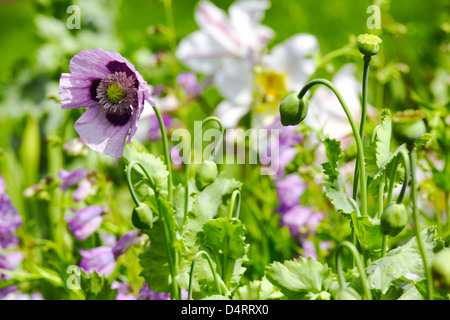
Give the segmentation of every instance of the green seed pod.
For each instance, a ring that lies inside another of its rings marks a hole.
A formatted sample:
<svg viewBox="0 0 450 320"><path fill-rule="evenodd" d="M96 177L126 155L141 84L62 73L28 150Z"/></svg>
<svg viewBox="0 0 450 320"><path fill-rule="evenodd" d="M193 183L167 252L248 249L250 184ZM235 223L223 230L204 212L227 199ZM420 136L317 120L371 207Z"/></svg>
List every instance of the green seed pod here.
<svg viewBox="0 0 450 320"><path fill-rule="evenodd" d="M338 300L362 300L361 296L354 289L350 287L345 287L347 288L340 289L337 293L335 299Z"/></svg>
<svg viewBox="0 0 450 320"><path fill-rule="evenodd" d="M209 185L214 182L218 175L218 171L216 163L214 161L206 160L198 167L198 168L195 175L197 190L201 191Z"/></svg>
<svg viewBox="0 0 450 320"><path fill-rule="evenodd" d="M408 144L412 144L416 140L422 137L426 132L426 126L423 120L425 115L420 111L408 110L407 111L401 112L394 115L394 134L400 141Z"/></svg>
<svg viewBox="0 0 450 320"><path fill-rule="evenodd" d="M438 253L433 257L432 264L432 271L435 287L439 289L443 288L449 290L450 290L450 248L445 248Z"/></svg>
<svg viewBox="0 0 450 320"><path fill-rule="evenodd" d="M378 53L379 49L379 44L383 41L378 36L370 34L362 34L357 37L359 51L366 56L372 56Z"/></svg>
<svg viewBox="0 0 450 320"><path fill-rule="evenodd" d="M279 110L280 110L280 116L281 122L283 126L297 125L307 117L309 101L304 97L303 99L299 99L298 94L294 93L289 95L281 102Z"/></svg>
<svg viewBox="0 0 450 320"><path fill-rule="evenodd" d="M146 204L141 202L138 206L134 208L132 215L132 222L135 227L141 229L151 229L153 225L153 215L151 210Z"/></svg>
<svg viewBox="0 0 450 320"><path fill-rule="evenodd" d="M381 233L385 235L395 236L402 231L408 222L408 215L405 206L402 204L392 203L386 207L383 212L381 216L380 223Z"/></svg>

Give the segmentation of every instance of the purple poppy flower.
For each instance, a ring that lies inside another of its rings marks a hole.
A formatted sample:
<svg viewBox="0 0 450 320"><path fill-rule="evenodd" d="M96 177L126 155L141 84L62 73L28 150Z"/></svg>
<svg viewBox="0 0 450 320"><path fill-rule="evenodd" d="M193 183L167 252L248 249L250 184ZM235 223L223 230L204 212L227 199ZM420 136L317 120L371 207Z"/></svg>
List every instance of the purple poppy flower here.
<svg viewBox="0 0 450 320"><path fill-rule="evenodd" d="M58 172L58 177L62 180L62 184L60 185L60 189L62 190L66 190L71 187L76 185L86 177L88 176L89 172L89 170L85 169L77 169L73 171L70 172L66 170L62 169Z"/></svg>
<svg viewBox="0 0 450 320"><path fill-rule="evenodd" d="M101 224L103 220L102 214L104 210L103 206L93 205L94 206L89 206L79 211L72 209L71 210L75 217L71 217L66 215L65 218L68 223L70 229L75 238L80 241L84 240L97 231Z"/></svg>
<svg viewBox="0 0 450 320"><path fill-rule="evenodd" d="M135 300L138 298L132 294L131 291L130 285L128 283L116 281L113 281L112 286L111 284L111 289L117 289L118 293L116 297L116 300Z"/></svg>
<svg viewBox="0 0 450 320"><path fill-rule="evenodd" d="M116 265L116 262L111 247L101 246L92 249L84 250L80 249L79 252L82 257L80 263L80 267L84 270L89 274L95 270L99 275L104 274L107 278L113 272Z"/></svg>
<svg viewBox="0 0 450 320"><path fill-rule="evenodd" d="M198 95L199 94L201 90L200 86L197 81L197 77L195 73L189 72L183 72L179 74L178 75L176 80L178 85L182 87L187 95L192 96Z"/></svg>
<svg viewBox="0 0 450 320"><path fill-rule="evenodd" d="M62 109L83 108L88 108L85 112L76 122L74 127L85 144L90 148L101 153L118 158L122 156L125 142L128 136L128 143L130 143L137 130L137 124L144 107L144 101L148 101L151 105L155 105L151 99L147 84L131 63L115 51L105 51L100 48L92 50L84 50L75 55L70 62L69 68L72 73L62 73L60 80L60 87L59 91Z"/></svg>
<svg viewBox="0 0 450 320"><path fill-rule="evenodd" d="M277 210L278 212L283 213L287 211L296 206L300 205L300 198L306 188L306 184L301 178L298 174L293 173L287 176L283 179L275 182L276 188L277 186L277 191L279 206Z"/></svg>
<svg viewBox="0 0 450 320"><path fill-rule="evenodd" d="M115 258L116 259L130 249L133 244L136 243L137 239L139 235L139 229L135 229L130 231L121 237L113 247L112 250L113 253Z"/></svg>

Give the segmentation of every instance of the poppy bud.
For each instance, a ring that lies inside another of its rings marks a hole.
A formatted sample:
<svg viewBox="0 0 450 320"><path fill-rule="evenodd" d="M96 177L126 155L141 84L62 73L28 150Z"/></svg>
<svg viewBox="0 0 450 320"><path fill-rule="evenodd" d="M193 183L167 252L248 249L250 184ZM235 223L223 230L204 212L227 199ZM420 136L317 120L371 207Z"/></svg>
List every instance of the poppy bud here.
<svg viewBox="0 0 450 320"><path fill-rule="evenodd" d="M292 93L283 100L280 105L280 119L283 126L296 125L300 123L307 116L308 110L308 101L305 97L301 99L299 98L297 93Z"/></svg>
<svg viewBox="0 0 450 320"><path fill-rule="evenodd" d="M385 235L395 236L402 231L408 222L408 215L405 206L402 204L392 203L386 207L383 212L381 216L380 223L381 233Z"/></svg>
<svg viewBox="0 0 450 320"><path fill-rule="evenodd" d="M378 53L379 49L379 44L383 41L378 36L370 34L362 34L357 37L359 51L366 56L372 56Z"/></svg>
<svg viewBox="0 0 450 320"><path fill-rule="evenodd" d="M201 191L209 185L214 182L218 175L218 171L216 163L214 161L206 160L199 166L199 167L196 172L196 186L199 191Z"/></svg>
<svg viewBox="0 0 450 320"><path fill-rule="evenodd" d="M436 287L440 289L440 288L444 288L450 290L450 248L445 248L438 253L433 257L432 264L432 272Z"/></svg>
<svg viewBox="0 0 450 320"><path fill-rule="evenodd" d="M347 288L341 288L337 293L335 299L338 300L362 300L361 296L354 289L350 287L345 287Z"/></svg>
<svg viewBox="0 0 450 320"><path fill-rule="evenodd" d="M146 204L141 202L138 206L134 208L132 215L132 222L135 227L141 229L151 229L153 225L153 215L151 209Z"/></svg>
<svg viewBox="0 0 450 320"><path fill-rule="evenodd" d="M426 132L426 128L425 124L423 120L424 114L419 111L410 110L398 113L394 117L394 134L400 141L405 142L409 144L414 143L414 141L422 137Z"/></svg>

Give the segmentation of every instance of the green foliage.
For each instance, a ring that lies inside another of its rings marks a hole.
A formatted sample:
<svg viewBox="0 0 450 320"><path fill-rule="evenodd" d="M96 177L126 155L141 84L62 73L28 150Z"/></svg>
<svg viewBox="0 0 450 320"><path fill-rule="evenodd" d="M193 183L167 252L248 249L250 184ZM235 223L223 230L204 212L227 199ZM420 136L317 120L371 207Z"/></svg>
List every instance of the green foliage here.
<svg viewBox="0 0 450 320"><path fill-rule="evenodd" d="M83 292L86 300L114 300L118 293L117 289L111 289L111 283L103 275L99 275L96 271L94 271L88 275L85 271L81 271L80 285Z"/></svg>

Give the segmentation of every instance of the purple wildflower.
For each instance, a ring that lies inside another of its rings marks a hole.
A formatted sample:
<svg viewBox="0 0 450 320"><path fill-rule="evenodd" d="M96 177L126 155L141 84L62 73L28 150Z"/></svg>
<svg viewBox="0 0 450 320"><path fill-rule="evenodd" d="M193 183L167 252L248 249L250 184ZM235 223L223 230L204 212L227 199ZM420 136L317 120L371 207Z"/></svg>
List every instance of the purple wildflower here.
<svg viewBox="0 0 450 320"><path fill-rule="evenodd" d="M77 169L73 171L70 172L66 170L62 169L58 172L58 177L62 180L62 184L60 185L60 189L64 191L71 187L76 185L86 177L88 176L89 172L89 170L85 169Z"/></svg>
<svg viewBox="0 0 450 320"><path fill-rule="evenodd" d="M60 80L60 96L62 109L82 108L88 108L75 124L75 129L88 147L96 151L118 158L122 156L125 142L128 136L128 143L130 143L137 130L137 123L144 107L144 101L148 101L153 106L147 84L131 63L115 51L105 51L100 48L92 50L84 50L80 52L71 59L69 67L71 73L62 73Z"/></svg>
<svg viewBox="0 0 450 320"><path fill-rule="evenodd" d="M94 206L89 206L79 211L72 209L71 210L75 217L65 216L65 218L68 223L70 229L75 238L80 241L84 240L97 231L103 221L103 217L101 216L104 210L103 206L93 205Z"/></svg>
<svg viewBox="0 0 450 320"><path fill-rule="evenodd" d="M80 267L84 270L89 274L95 270L100 275L104 274L107 278L112 273L116 265L116 262L112 251L110 247L100 246L92 249L84 250L80 249L79 252L83 259L80 262Z"/></svg>
<svg viewBox="0 0 450 320"><path fill-rule="evenodd" d="M24 257L21 251L13 251L3 255L0 255L0 269L10 270L14 270L15 269L19 266L22 261ZM4 274L0 274L0 279L9 279L9 276L8 276Z"/></svg>
<svg viewBox="0 0 450 320"><path fill-rule="evenodd" d="M117 289L118 293L116 297L116 300L135 300L138 298L131 293L131 289L129 284L124 282L114 281L111 286L111 289Z"/></svg>
<svg viewBox="0 0 450 320"><path fill-rule="evenodd" d="M148 284L145 283L143 287L139 290L139 296L137 300L170 300L170 294L168 293L157 293L157 292L150 289L149 288Z"/></svg>
<svg viewBox="0 0 450 320"><path fill-rule="evenodd" d="M161 138L161 131L159 123L156 114L153 114L149 117L150 123L149 135L150 141L154 141L162 139ZM162 115L163 122L166 129L166 130L170 130L170 128L174 126L174 121L172 117L168 115Z"/></svg>
<svg viewBox="0 0 450 320"><path fill-rule="evenodd" d="M121 237L117 242L112 249L115 259L116 259L130 249L133 244L135 244L138 239L139 233L139 229L135 229L130 231Z"/></svg>
<svg viewBox="0 0 450 320"><path fill-rule="evenodd" d="M277 192L279 205L277 211L281 213L285 212L290 209L296 206L300 205L300 198L306 188L306 184L301 178L298 174L293 173L285 177L284 179L276 181L275 184L277 188Z"/></svg>
<svg viewBox="0 0 450 320"><path fill-rule="evenodd" d="M177 84L183 88L185 92L188 96L194 96L199 94L201 90L201 88L197 81L197 77L195 73L189 72L181 72L177 77Z"/></svg>
<svg viewBox="0 0 450 320"><path fill-rule="evenodd" d="M313 234L317 226L324 217L324 212L315 212L311 207L296 206L288 211L283 213L281 219L282 226L287 226L290 232L292 237L299 237L300 241L302 236L308 233Z"/></svg>
<svg viewBox="0 0 450 320"><path fill-rule="evenodd" d="M0 175L0 245L4 250L19 243L19 239L15 236L14 231L22 225L22 218L15 207L13 206L9 197L6 193L5 183L4 178Z"/></svg>

